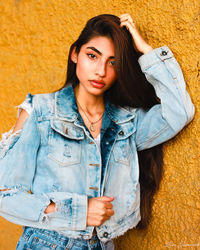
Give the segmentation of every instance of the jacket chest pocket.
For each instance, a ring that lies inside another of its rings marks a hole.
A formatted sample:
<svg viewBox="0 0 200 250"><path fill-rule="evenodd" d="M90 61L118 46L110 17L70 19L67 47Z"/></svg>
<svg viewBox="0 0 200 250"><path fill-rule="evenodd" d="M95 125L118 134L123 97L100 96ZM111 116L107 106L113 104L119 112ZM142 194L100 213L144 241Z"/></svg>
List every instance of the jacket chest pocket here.
<svg viewBox="0 0 200 250"><path fill-rule="evenodd" d="M125 127L124 127L122 131L119 132L118 136L115 143L113 150L114 160L118 163L129 166L131 158L133 155L133 151L131 148L131 140L134 140L135 136L135 131L136 131L135 127L132 127L132 125L130 130ZM123 132L124 129L125 132Z"/></svg>
<svg viewBox="0 0 200 250"><path fill-rule="evenodd" d="M132 154L131 148L129 144L129 141L127 140L119 140L121 141L117 141L113 150L113 152L114 158L116 162L122 164L129 165L131 156Z"/></svg>
<svg viewBox="0 0 200 250"><path fill-rule="evenodd" d="M51 129L51 132L49 136L48 145L48 157L52 160L58 164L63 167L79 164L81 160L81 141L79 140L71 139L67 138L55 131Z"/></svg>

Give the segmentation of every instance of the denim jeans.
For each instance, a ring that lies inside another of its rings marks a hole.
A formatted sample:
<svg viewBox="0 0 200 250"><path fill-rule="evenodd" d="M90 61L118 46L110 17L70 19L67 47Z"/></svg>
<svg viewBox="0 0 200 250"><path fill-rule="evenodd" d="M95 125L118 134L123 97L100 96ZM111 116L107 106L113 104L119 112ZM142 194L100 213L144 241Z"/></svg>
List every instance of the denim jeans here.
<svg viewBox="0 0 200 250"><path fill-rule="evenodd" d="M16 250L47 250L51 249L60 250L84 250L88 249L95 250L93 249L100 250L100 249L107 250L114 250L114 245L112 240L109 240L107 243L100 241L97 235L93 235L91 239L87 240L81 239L75 239L69 238L58 233L54 231L42 229L33 228L29 227L24 227L24 231L17 245Z"/></svg>

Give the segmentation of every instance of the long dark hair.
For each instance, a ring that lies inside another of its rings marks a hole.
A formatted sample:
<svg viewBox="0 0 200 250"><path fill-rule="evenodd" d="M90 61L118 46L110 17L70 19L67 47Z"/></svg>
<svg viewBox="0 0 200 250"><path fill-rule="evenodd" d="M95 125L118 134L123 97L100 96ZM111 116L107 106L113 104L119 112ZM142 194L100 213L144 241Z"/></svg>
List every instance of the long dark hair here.
<svg viewBox="0 0 200 250"><path fill-rule="evenodd" d="M76 74L76 64L71 59L71 54L74 48L78 55L82 45L88 42L93 38L99 36L105 36L111 38L114 44L115 50L115 67L117 79L110 89L109 88L103 97L111 102L110 103L120 106L128 106L148 110L154 105L159 103L159 101L152 86L146 79L140 68L138 61L140 55L134 48L132 37L128 30L124 27L120 28L120 19L116 16L108 14L104 14L92 18L88 21L77 40L72 44L69 52L67 74L67 78L65 84L59 90L63 88L70 83L74 87L79 83ZM151 213L153 202L153 197L156 191L158 190L162 175L163 158L162 149L162 145L158 145L158 146L138 152L140 173L139 179L141 188L141 205L140 203L141 220L137 226L137 228L144 228L148 225Z"/></svg>

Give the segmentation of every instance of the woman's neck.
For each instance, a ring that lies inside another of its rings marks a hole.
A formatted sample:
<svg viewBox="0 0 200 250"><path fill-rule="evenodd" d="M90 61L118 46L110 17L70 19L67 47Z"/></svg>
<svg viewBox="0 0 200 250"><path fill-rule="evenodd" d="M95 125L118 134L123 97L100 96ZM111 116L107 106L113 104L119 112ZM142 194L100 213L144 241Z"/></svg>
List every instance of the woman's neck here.
<svg viewBox="0 0 200 250"><path fill-rule="evenodd" d="M86 111L89 115L94 116L101 112L101 115L104 111L104 100L103 95L99 96L94 96L87 92L82 89L80 89L79 85L74 88L74 90L75 96L78 104L80 105L82 109Z"/></svg>

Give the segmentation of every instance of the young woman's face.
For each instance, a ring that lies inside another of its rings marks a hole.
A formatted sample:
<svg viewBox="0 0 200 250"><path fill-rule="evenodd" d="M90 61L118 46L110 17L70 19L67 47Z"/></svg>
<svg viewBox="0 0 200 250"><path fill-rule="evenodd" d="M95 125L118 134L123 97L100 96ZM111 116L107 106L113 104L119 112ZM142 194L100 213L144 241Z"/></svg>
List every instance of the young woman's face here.
<svg viewBox="0 0 200 250"><path fill-rule="evenodd" d="M88 93L96 96L103 95L104 92L112 86L116 79L116 74L114 65L115 61L115 54L114 45L111 39L103 36L98 36L100 37L95 37L81 47L80 51L77 55L76 53L72 54L72 60L77 63L76 69L76 73L79 80L79 88L87 92Z"/></svg>

